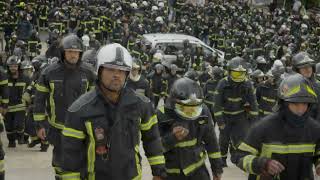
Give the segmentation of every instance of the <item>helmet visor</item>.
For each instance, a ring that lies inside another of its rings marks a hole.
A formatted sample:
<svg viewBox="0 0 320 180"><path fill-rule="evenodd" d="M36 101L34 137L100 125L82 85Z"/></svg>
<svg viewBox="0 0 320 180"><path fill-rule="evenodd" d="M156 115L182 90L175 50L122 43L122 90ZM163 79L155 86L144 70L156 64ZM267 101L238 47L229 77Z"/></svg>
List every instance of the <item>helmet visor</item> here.
<svg viewBox="0 0 320 180"><path fill-rule="evenodd" d="M242 71L231 71L230 73L231 79L235 82L243 82L246 78L246 72Z"/></svg>
<svg viewBox="0 0 320 180"><path fill-rule="evenodd" d="M190 120L194 120L198 118L201 115L203 107L202 104L190 106L176 103L175 106L175 112L184 119Z"/></svg>

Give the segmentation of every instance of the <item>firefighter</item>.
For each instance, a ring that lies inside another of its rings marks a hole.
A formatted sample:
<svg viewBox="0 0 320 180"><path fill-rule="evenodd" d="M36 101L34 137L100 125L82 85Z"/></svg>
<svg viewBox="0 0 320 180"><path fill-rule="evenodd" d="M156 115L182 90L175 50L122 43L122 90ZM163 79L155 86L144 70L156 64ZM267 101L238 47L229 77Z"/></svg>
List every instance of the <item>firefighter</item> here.
<svg viewBox="0 0 320 180"><path fill-rule="evenodd" d="M155 68L155 71L151 73L153 74L151 75L150 76L151 90L153 94L153 100L155 109L158 105L159 101L162 97L166 96L167 88L167 80L164 79L163 75L165 70L163 65L161 64L156 64L154 68Z"/></svg>
<svg viewBox="0 0 320 180"><path fill-rule="evenodd" d="M278 86L276 83L276 81L273 74L271 70L266 74L266 80L262 83L259 84L256 89L256 93L257 101L259 105L259 116L262 117L266 116L272 113L273 112L273 108L276 104L277 103L277 99L275 96L275 95L277 92Z"/></svg>
<svg viewBox="0 0 320 180"><path fill-rule="evenodd" d="M101 48L97 55L98 62L97 65L98 79L95 89L85 94L72 104L68 110L62 139L63 145L63 166L64 173L61 179L71 178L75 180L86 179L94 179L98 180L109 179L117 180L132 179L142 179L140 157L139 150L141 139L152 170L153 180L162 180L166 175L164 166L165 161L162 151L162 147L158 128L157 117L153 111L151 103L149 99L135 93L125 85L132 67L132 57L124 47L119 44L109 44Z"/></svg>
<svg viewBox="0 0 320 180"><path fill-rule="evenodd" d="M219 141L223 160L224 166L227 166L226 161L228 150L229 143L231 145L230 149L231 153L231 161L235 164L235 160L234 153L236 148L243 139L248 127L250 126L249 119L254 120L258 117L258 107L256 98L254 88L251 81L246 79L246 74L247 72L245 64L242 58L236 57L228 62L228 77L221 79L216 87L216 91L214 99L215 104L214 107L214 116L217 121L220 131L220 137ZM247 106L250 106L249 111Z"/></svg>
<svg viewBox="0 0 320 180"><path fill-rule="evenodd" d="M177 72L179 69L177 65L175 64L171 64L169 69L168 78L167 76L168 86L168 93L169 93L174 82L178 79L179 79L179 74L178 76Z"/></svg>
<svg viewBox="0 0 320 180"><path fill-rule="evenodd" d="M251 175L247 179L288 179L293 180L310 179L314 179L313 164L316 169L315 171L318 176L320 175L319 157L320 147L320 124L310 117L310 105L317 102L317 96L312 87L312 84L300 74L291 75L284 79L280 85L278 92L279 101L278 110L271 115L266 117L253 126L249 131L246 139L238 147L239 151L237 157L237 166Z"/></svg>
<svg viewBox="0 0 320 180"><path fill-rule="evenodd" d="M16 56L10 56L7 61L8 71L8 78L9 96L9 100L8 111L5 116L5 123L7 135L9 142L8 147L12 148L16 148L16 139L20 145L25 143L24 134L25 123L26 105L22 97L23 93L30 83L30 79L21 72L20 65L20 59Z"/></svg>
<svg viewBox="0 0 320 180"><path fill-rule="evenodd" d="M0 138L0 180L5 180L5 164L4 160L5 154L3 147L2 141ZM3 120L4 119L1 113L0 116L0 133L4 132L5 128L5 126ZM3 95L2 93L1 95Z"/></svg>
<svg viewBox="0 0 320 180"><path fill-rule="evenodd" d="M204 95L205 99L204 101L209 108L212 115L213 116L214 124L215 126L216 121L213 115L214 115L213 107L214 105L214 93L218 83L223 77L224 73L223 69L219 68L218 66L214 66L210 71L209 74L211 78L205 83L203 90Z"/></svg>
<svg viewBox="0 0 320 180"><path fill-rule="evenodd" d="M35 83L37 79L39 76L39 72L35 72L36 70L39 71L38 67L34 67L33 64L36 64L35 61L42 61L41 58L43 57L40 56L36 57L32 60L34 62L27 61L23 61L21 64L21 69L24 75L28 77L32 80L31 84L26 88L24 93L22 97L25 102L26 102L27 106L26 116L25 135L25 140L30 137L31 141L28 145L29 149L34 147L38 144L41 144L41 152L46 152L50 144L46 141L41 141L41 139L37 136L36 131L35 124L33 119L34 103Z"/></svg>
<svg viewBox="0 0 320 180"><path fill-rule="evenodd" d="M250 74L250 76L252 81L255 88L264 81L265 74L259 69L258 69L254 71Z"/></svg>
<svg viewBox="0 0 320 180"><path fill-rule="evenodd" d="M141 74L142 72L142 62L138 59L133 59L132 69L129 75L129 78L127 83L127 87L132 89L137 93L146 97L151 98L151 94L150 85L147 79Z"/></svg>
<svg viewBox="0 0 320 180"><path fill-rule="evenodd" d="M163 110L158 112L163 114L159 116L159 127L162 141L165 151L167 178L169 180L199 180L209 180L210 178L208 171L205 165L206 156L208 155L214 180L220 180L223 172L222 167L221 154L219 148L212 121L211 113L207 107L203 102L203 93L201 88L198 83L188 78L180 78L174 82L166 105Z"/></svg>
<svg viewBox="0 0 320 180"><path fill-rule="evenodd" d="M0 68L0 100L0 114L4 115L3 116L7 113L8 109L9 97L8 80L8 77L4 69L2 68Z"/></svg>
<svg viewBox="0 0 320 180"><path fill-rule="evenodd" d="M57 62L47 66L42 72L36 85L34 116L34 120L36 124L37 132L38 137L43 141L47 140L54 146L52 164L55 170L56 178L59 178L61 174L62 151L61 146L61 132L64 126L65 114L67 109L79 96L83 94L91 88L93 88L93 83L95 79L94 74L90 69L90 68L81 63L82 46L81 41L76 35L70 34L62 39L60 50L61 55L61 59ZM48 118L49 125L49 129L46 130L47 123L46 118ZM46 134L47 130L49 134Z"/></svg>
<svg viewBox="0 0 320 180"><path fill-rule="evenodd" d="M315 75L315 61L309 56L311 55L305 52L300 52L293 56L292 60L293 66L293 70L296 72L301 74L311 82L313 87L315 91L318 96L320 95L320 82L316 80ZM315 118L313 119L319 119L320 121L320 115L319 117L318 113L320 109L320 104L318 103L313 105L312 104L311 117ZM319 102L320 102L320 101L318 98Z"/></svg>

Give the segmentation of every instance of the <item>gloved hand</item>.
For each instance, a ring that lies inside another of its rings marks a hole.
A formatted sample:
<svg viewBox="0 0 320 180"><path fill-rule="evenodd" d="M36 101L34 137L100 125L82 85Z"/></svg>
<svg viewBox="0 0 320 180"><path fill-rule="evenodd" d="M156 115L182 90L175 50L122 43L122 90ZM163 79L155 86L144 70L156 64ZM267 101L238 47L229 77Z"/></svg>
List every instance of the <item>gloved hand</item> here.
<svg viewBox="0 0 320 180"><path fill-rule="evenodd" d="M176 138L176 139L180 141L184 139L185 139L185 137L189 134L189 130L181 126L176 126L178 127L174 127L172 132Z"/></svg>
<svg viewBox="0 0 320 180"><path fill-rule="evenodd" d="M270 160L272 159L268 160L267 159L265 166L265 170L268 174L273 176L276 175L280 174L284 169L285 171L285 167L279 162L275 160Z"/></svg>

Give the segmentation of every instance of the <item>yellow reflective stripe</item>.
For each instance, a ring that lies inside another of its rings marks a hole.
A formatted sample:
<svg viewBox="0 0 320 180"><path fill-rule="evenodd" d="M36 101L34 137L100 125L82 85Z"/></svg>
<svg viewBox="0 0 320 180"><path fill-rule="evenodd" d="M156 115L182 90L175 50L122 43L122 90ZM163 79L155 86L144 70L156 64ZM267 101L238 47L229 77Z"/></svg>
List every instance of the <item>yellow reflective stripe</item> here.
<svg viewBox="0 0 320 180"><path fill-rule="evenodd" d="M218 95L220 93L218 91L214 91L214 95Z"/></svg>
<svg viewBox="0 0 320 180"><path fill-rule="evenodd" d="M308 92L314 96L317 97L316 93L314 91L310 86L306 85L305 85L307 92Z"/></svg>
<svg viewBox="0 0 320 180"><path fill-rule="evenodd" d="M13 86L13 83L9 82L8 81L8 86Z"/></svg>
<svg viewBox="0 0 320 180"><path fill-rule="evenodd" d="M33 115L34 121L42 121L46 119L46 115L44 114L35 114Z"/></svg>
<svg viewBox="0 0 320 180"><path fill-rule="evenodd" d="M180 142L175 145L175 147L177 147L181 148L193 146L197 144L197 139L192 139L192 140Z"/></svg>
<svg viewBox="0 0 320 180"><path fill-rule="evenodd" d="M135 146L135 158L137 171L138 175L137 176L132 179L134 180L141 180L142 178L142 173L140 161L139 154L139 144Z"/></svg>
<svg viewBox="0 0 320 180"><path fill-rule="evenodd" d="M202 166L205 162L206 157L202 152L200 155L201 159L197 162L188 166L187 168L183 169L184 174L187 175L189 174L198 168Z"/></svg>
<svg viewBox="0 0 320 180"><path fill-rule="evenodd" d="M243 160L243 168L247 173L254 174L253 170L252 169L252 164L253 160L257 157L252 155L248 155L244 157Z"/></svg>
<svg viewBox="0 0 320 180"><path fill-rule="evenodd" d="M44 86L42 86L38 84L35 85L37 91L45 93L49 93L49 88L48 88Z"/></svg>
<svg viewBox="0 0 320 180"><path fill-rule="evenodd" d="M216 152L208 154L209 157L213 159L221 158L222 157L221 152Z"/></svg>
<svg viewBox="0 0 320 180"><path fill-rule="evenodd" d="M211 101L205 100L203 101L207 104L214 105L215 103Z"/></svg>
<svg viewBox="0 0 320 180"><path fill-rule="evenodd" d="M164 106L161 106L157 109L163 114L165 113L165 111Z"/></svg>
<svg viewBox="0 0 320 180"><path fill-rule="evenodd" d="M73 172L69 173L65 173L65 172L61 175L59 176L63 179L61 180L81 180L80 175L80 173Z"/></svg>
<svg viewBox="0 0 320 180"><path fill-rule="evenodd" d="M3 85L8 84L8 80L7 79L5 80L0 81L0 85Z"/></svg>
<svg viewBox="0 0 320 180"><path fill-rule="evenodd" d="M298 86L296 86L290 89L289 91L285 92L280 92L283 93L285 97L286 97L290 96L299 92L301 88L299 84Z"/></svg>
<svg viewBox="0 0 320 180"><path fill-rule="evenodd" d="M249 114L252 115L257 116L259 113L256 111L249 111Z"/></svg>
<svg viewBox="0 0 320 180"><path fill-rule="evenodd" d="M4 172L5 170L5 165L4 160L0 160L0 172Z"/></svg>
<svg viewBox="0 0 320 180"><path fill-rule="evenodd" d="M251 146L243 142L238 146L237 150L238 149L242 151L249 152L254 155L258 155L259 151L258 153L258 150Z"/></svg>
<svg viewBox="0 0 320 180"><path fill-rule="evenodd" d="M168 169L166 169L166 172L170 174L180 174L181 170L180 172L180 169L172 168Z"/></svg>
<svg viewBox="0 0 320 180"><path fill-rule="evenodd" d="M148 161L151 166L154 165L166 164L165 163L165 159L163 155L159 156L156 156L148 158Z"/></svg>
<svg viewBox="0 0 320 180"><path fill-rule="evenodd" d="M243 99L239 97L240 98L227 98L228 101L235 102L239 102Z"/></svg>
<svg viewBox="0 0 320 180"><path fill-rule="evenodd" d="M56 122L56 115L55 108L54 93L55 89L54 84L53 82L50 82L50 89L51 89L50 93L49 102L51 111L49 112L51 112L50 116L52 117L49 117L49 121L48 121L50 125L58 129L61 129L61 131L64 127L64 125L57 123Z"/></svg>
<svg viewBox="0 0 320 180"><path fill-rule="evenodd" d="M265 111L260 109L259 112L260 112L266 115L272 114L274 112Z"/></svg>
<svg viewBox="0 0 320 180"><path fill-rule="evenodd" d="M19 82L14 85L16 86L22 86L22 87L26 86L26 83L24 82Z"/></svg>
<svg viewBox="0 0 320 180"><path fill-rule="evenodd" d="M87 170L89 174L88 176L88 180L94 180L95 178L94 172L95 168L95 140L92 128L92 123L89 121L88 120L85 124L88 136L89 136L89 141L87 153Z"/></svg>
<svg viewBox="0 0 320 180"><path fill-rule="evenodd" d="M220 112L215 112L214 115L215 117L220 116L223 114L223 111L218 111Z"/></svg>
<svg viewBox="0 0 320 180"><path fill-rule="evenodd" d="M239 110L241 111L234 111L232 112L228 111L224 111L224 114L232 115L236 115L244 112L244 110Z"/></svg>
<svg viewBox="0 0 320 180"><path fill-rule="evenodd" d="M2 103L7 104L9 103L9 99L2 99L2 101L1 99Z"/></svg>
<svg viewBox="0 0 320 180"><path fill-rule="evenodd" d="M315 144L297 144L299 145L293 144L286 145L270 144L264 144L262 145L261 156L266 157L271 157L273 153L280 154L293 154L310 153L314 153L315 151Z"/></svg>
<svg viewBox="0 0 320 180"><path fill-rule="evenodd" d="M81 131L75 129L69 128L64 127L63 131L62 132L63 135L69 137L73 137L79 139L85 139L86 135Z"/></svg>
<svg viewBox="0 0 320 180"><path fill-rule="evenodd" d="M11 112L24 111L26 110L26 105L24 104L17 104L19 105L9 106L8 107L8 112Z"/></svg>
<svg viewBox="0 0 320 180"><path fill-rule="evenodd" d="M271 103L275 103L277 101L275 99L267 98L269 97L262 96L262 99L266 101Z"/></svg>
<svg viewBox="0 0 320 180"><path fill-rule="evenodd" d="M154 115L147 121L149 122L143 123L141 124L140 127L141 130L144 131L150 130L152 127L154 125L158 123L157 117L158 116Z"/></svg>

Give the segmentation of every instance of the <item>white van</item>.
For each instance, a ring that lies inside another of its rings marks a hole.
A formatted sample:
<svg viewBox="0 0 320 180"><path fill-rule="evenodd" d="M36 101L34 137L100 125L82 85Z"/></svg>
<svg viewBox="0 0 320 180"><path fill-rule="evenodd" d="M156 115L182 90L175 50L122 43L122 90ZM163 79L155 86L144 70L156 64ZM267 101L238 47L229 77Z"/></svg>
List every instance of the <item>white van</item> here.
<svg viewBox="0 0 320 180"><path fill-rule="evenodd" d="M201 45L204 52L204 55L207 56L210 54L216 53L218 56L218 61L220 62L224 61L224 52L217 49L212 48L207 45L199 39L195 37L187 35L182 34L166 33L167 34L159 33L156 33L152 34L144 34L142 40L143 44L147 43L151 43L152 48L156 48L162 50L164 53L164 59L167 60L172 61L176 60L176 53L181 50L183 50L183 41L187 39L188 39L194 51L198 44L200 44Z"/></svg>

